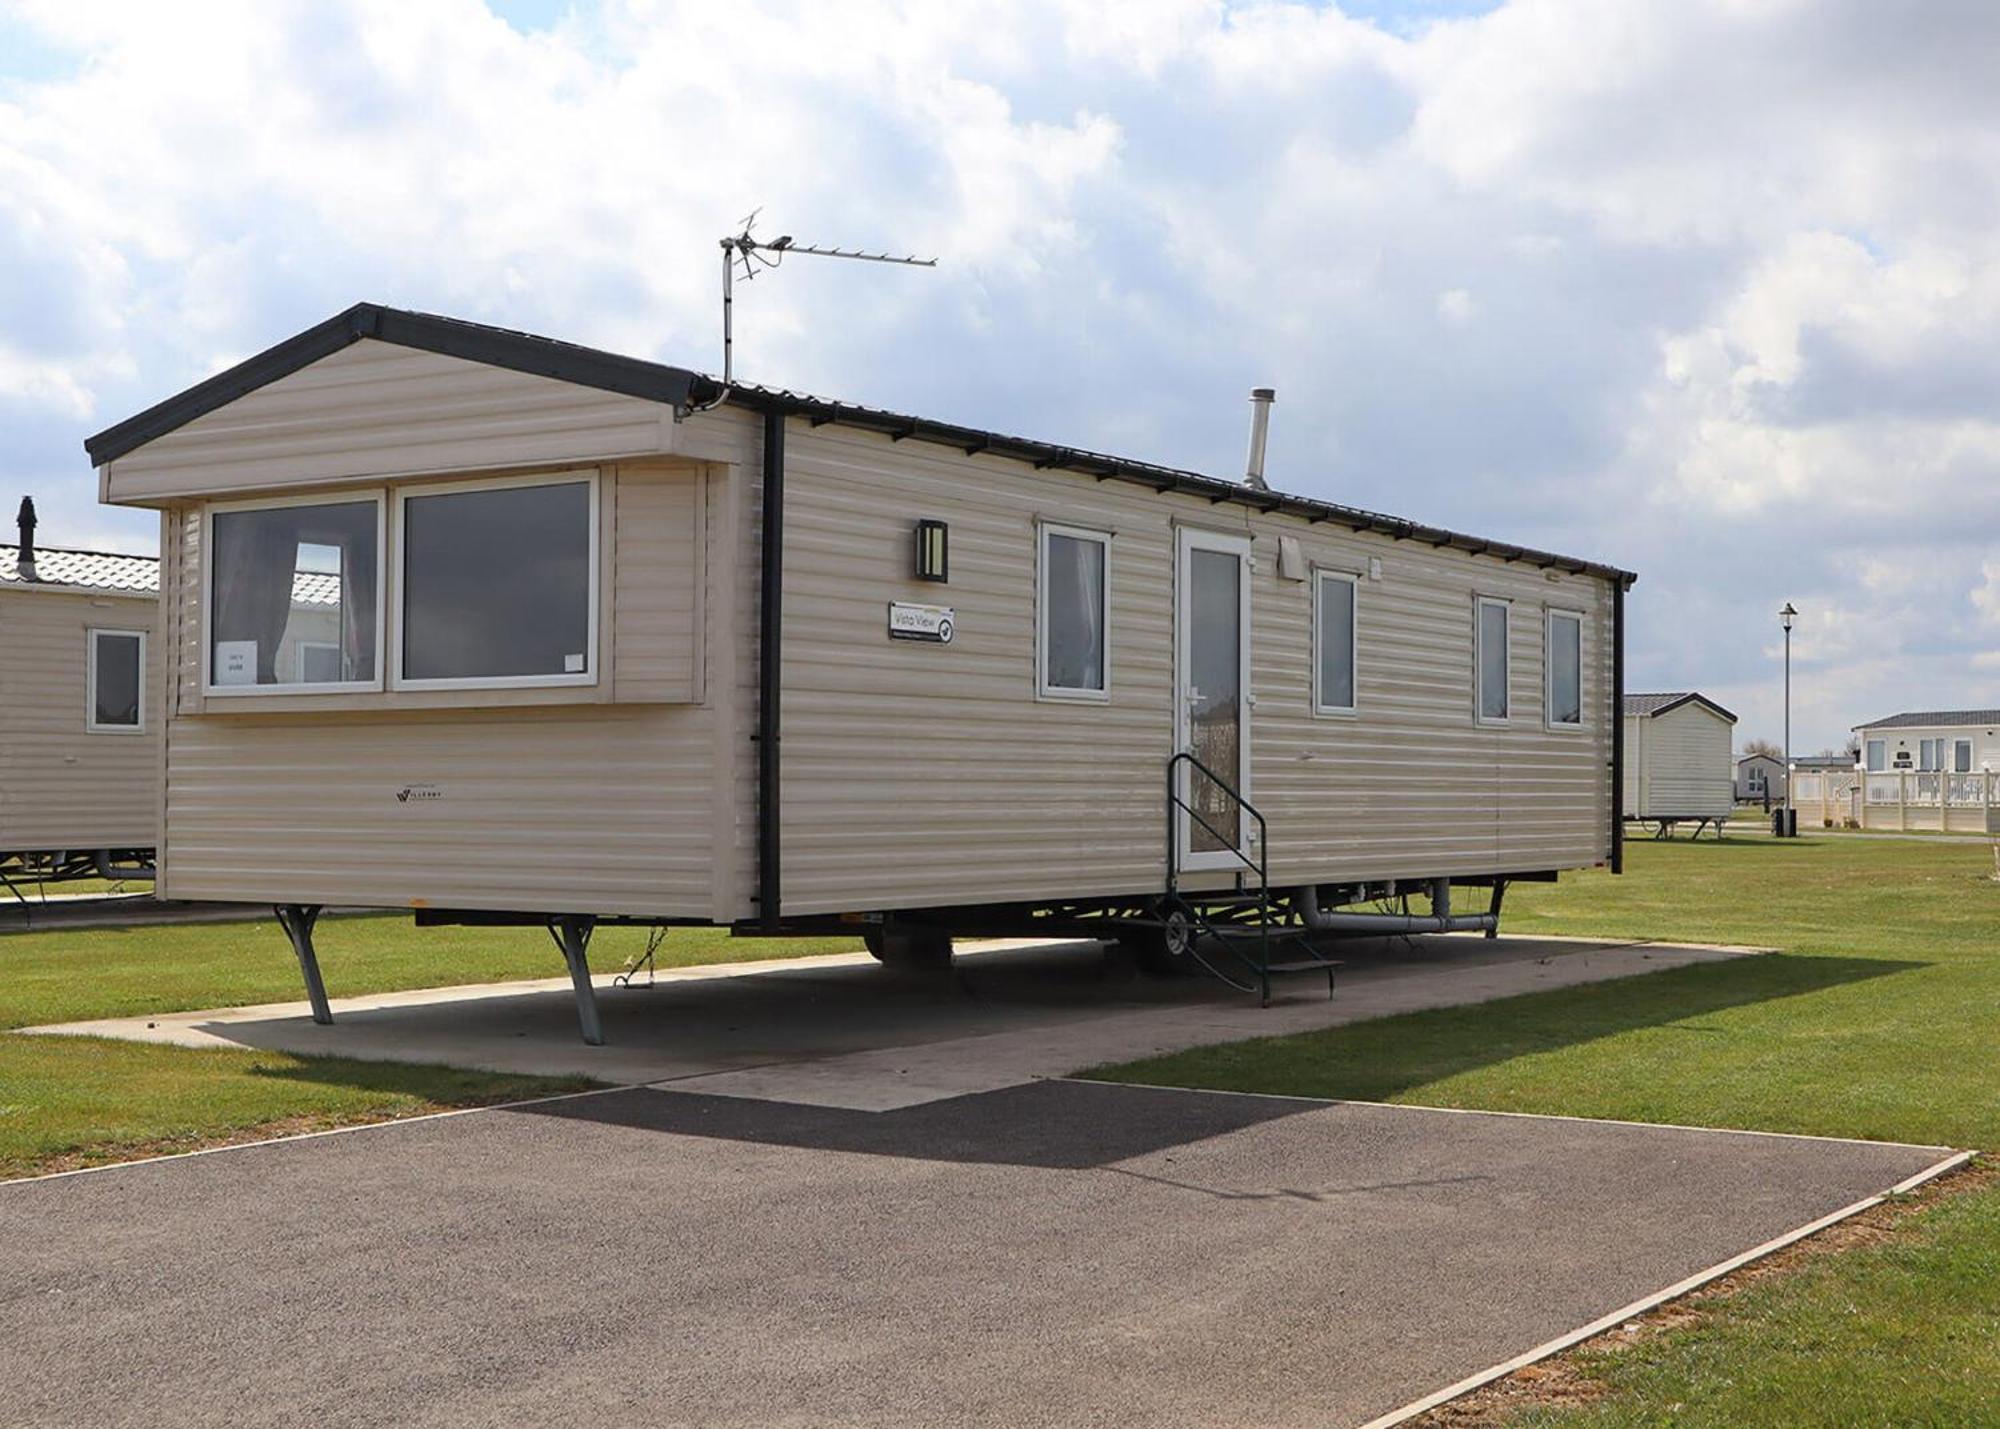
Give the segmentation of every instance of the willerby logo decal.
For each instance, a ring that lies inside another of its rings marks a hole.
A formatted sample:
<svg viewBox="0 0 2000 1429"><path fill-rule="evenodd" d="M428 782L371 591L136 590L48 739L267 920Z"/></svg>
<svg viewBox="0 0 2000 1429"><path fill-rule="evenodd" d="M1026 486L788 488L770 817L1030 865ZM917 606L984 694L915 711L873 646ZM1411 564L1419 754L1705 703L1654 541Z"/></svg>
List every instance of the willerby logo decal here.
<svg viewBox="0 0 2000 1429"><path fill-rule="evenodd" d="M439 786L428 784L414 784L404 786L397 790L394 797L398 803L424 802L439 800L444 797L443 791Z"/></svg>
<svg viewBox="0 0 2000 1429"><path fill-rule="evenodd" d="M891 602L888 607L888 634L889 638L943 644L951 643L954 633L954 613L952 608L899 602Z"/></svg>

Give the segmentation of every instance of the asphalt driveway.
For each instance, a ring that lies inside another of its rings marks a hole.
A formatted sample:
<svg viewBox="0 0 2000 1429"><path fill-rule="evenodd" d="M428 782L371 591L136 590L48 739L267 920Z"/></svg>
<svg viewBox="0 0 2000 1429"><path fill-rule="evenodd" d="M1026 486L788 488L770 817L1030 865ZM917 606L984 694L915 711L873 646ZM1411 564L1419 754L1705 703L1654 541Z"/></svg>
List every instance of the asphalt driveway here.
<svg viewBox="0 0 2000 1429"><path fill-rule="evenodd" d="M0 1187L0 1422L40 1424L1338 1425L1362 1422L1914 1174L1943 1154L1923 1148L1190 1092L1055 1080L877 1112L642 1087Z"/></svg>

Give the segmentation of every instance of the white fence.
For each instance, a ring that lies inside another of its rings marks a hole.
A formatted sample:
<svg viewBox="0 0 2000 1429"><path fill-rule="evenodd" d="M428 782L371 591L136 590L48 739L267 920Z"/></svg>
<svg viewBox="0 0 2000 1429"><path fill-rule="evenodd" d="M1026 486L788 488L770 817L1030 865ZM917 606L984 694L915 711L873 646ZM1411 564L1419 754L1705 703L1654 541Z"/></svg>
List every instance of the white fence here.
<svg viewBox="0 0 2000 1429"><path fill-rule="evenodd" d="M1828 771L1794 772L1791 779L1792 801L1802 822L1838 827L1963 829L1974 831L2000 831L2000 774L1989 772L1904 771L1884 772Z"/></svg>

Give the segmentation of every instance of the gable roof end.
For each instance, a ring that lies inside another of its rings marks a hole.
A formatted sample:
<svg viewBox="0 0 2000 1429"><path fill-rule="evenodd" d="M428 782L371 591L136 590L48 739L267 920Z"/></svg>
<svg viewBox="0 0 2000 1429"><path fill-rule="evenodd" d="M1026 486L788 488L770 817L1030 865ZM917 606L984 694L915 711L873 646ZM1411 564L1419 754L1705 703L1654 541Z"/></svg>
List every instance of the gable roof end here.
<svg viewBox="0 0 2000 1429"><path fill-rule="evenodd" d="M84 445L93 465L101 466L253 391L289 375L364 338L682 407L687 404L696 373L528 334L450 318L361 303L87 439Z"/></svg>
<svg viewBox="0 0 2000 1429"><path fill-rule="evenodd" d="M1626 716L1658 717L1687 703L1699 703L1733 725L1737 722L1737 716L1699 692L1664 692L1660 693L1628 693L1623 696L1622 713Z"/></svg>

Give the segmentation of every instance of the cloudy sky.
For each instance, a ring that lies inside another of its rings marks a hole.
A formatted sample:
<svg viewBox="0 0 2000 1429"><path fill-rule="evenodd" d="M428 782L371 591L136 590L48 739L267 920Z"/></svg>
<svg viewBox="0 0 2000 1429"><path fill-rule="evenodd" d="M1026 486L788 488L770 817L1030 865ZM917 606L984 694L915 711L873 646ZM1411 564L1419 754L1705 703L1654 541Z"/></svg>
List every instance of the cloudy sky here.
<svg viewBox="0 0 2000 1429"><path fill-rule="evenodd" d="M36 492L47 542L152 549L146 515L97 509L82 437L361 298L450 313L688 365L718 364L717 238L759 206L765 234L940 255L935 273L798 261L741 293L739 367L753 379L1231 475L1240 470L1249 386L1275 384L1274 485L1633 567L1631 688L1701 688L1744 715L1740 737L1778 734L1778 605L1798 604L1794 747L1816 750L1860 720L1910 706L2000 705L2000 7L1985 0L1356 0L1343 6L1146 0L810 4L523 0L183 3L0 0L0 493Z"/></svg>

